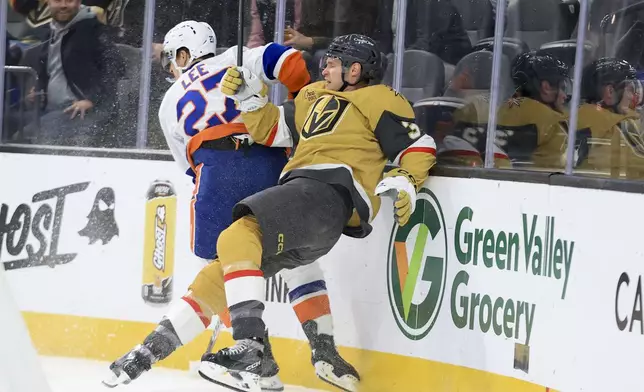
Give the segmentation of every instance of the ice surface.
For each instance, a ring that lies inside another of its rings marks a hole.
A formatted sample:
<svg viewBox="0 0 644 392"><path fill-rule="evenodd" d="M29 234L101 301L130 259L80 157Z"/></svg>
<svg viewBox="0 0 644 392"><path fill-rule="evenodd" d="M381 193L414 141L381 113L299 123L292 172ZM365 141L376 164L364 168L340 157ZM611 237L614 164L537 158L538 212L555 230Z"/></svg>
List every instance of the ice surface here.
<svg viewBox="0 0 644 392"><path fill-rule="evenodd" d="M184 392L230 392L230 390L211 383L201 378L198 374L189 372L155 367L150 371L128 385L118 387L111 389L102 385L101 381L108 373L109 362L67 358L40 356L41 362L47 379L53 392ZM284 392L320 392L317 390L287 386Z"/></svg>

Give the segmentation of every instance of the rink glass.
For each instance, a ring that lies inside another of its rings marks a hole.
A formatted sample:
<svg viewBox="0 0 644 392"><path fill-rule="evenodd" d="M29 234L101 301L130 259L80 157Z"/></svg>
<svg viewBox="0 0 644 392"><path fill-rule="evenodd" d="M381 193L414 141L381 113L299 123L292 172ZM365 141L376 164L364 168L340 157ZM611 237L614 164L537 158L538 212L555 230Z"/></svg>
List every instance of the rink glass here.
<svg viewBox="0 0 644 392"><path fill-rule="evenodd" d="M319 64L324 55L324 46L335 36L355 32L369 35L378 41L387 61L383 82L402 93L413 104L419 127L435 139L439 151L438 170L467 169L520 180L533 173L563 173L568 176L588 176L636 182L643 178L629 169L644 157L638 149L643 127L641 120L644 40L625 37L634 25L644 21L644 7L634 1L600 0L456 0L435 2L428 0L345 0L303 1L306 6L298 13L292 11L293 0L262 1L261 20L253 19L252 1L246 0L243 42L250 47L271 41L288 42L302 51L314 80L319 79ZM48 122L41 92L30 93L36 82L36 67L41 43L48 39L46 14L32 13L26 18L13 10L5 0L0 8L0 29L10 35L8 41L0 38L0 62L4 63L5 77L0 82L5 91L0 97L3 108L0 149L15 152L51 152L81 155L123 153L169 160L170 156L158 119L158 108L169 85L159 57L163 37L169 28L183 20L194 19L210 22L217 35L219 52L237 44L237 1L116 0L106 13L107 34L122 56L125 68L116 83L111 112L92 131L91 137L40 142L38 137L46 129L61 125ZM511 65L518 55L530 49L550 54L569 66L569 81L561 86L566 97L561 141L556 147L545 152L548 164L534 160L535 138L523 138L518 146L520 153L505 162L497 158L505 152L509 130L500 125L502 109L515 104ZM579 108L584 102L581 77L585 66L606 55L626 58L637 72L637 79L617 82L618 89L633 95L632 117L628 124L619 124L615 147L606 157L618 166L609 168L594 161L586 165L577 165L587 132L576 132L585 121ZM284 89L273 87L270 95L272 102L279 103L288 98ZM140 266L142 255L132 255L132 262ZM135 298L141 299L141 284L136 289ZM619 132L628 133L632 138L621 138Z"/></svg>

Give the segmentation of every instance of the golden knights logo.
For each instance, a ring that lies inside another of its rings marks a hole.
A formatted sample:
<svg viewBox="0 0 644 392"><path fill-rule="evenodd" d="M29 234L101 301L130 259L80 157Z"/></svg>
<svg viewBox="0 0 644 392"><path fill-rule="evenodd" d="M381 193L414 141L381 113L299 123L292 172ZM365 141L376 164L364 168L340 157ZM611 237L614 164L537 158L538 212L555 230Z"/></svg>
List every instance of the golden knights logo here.
<svg viewBox="0 0 644 392"><path fill-rule="evenodd" d="M642 137L642 133L640 130L637 122L631 118L630 118L623 121L619 124L619 128L626 143L630 147L634 154L640 157L644 157L644 140Z"/></svg>
<svg viewBox="0 0 644 392"><path fill-rule="evenodd" d="M339 121L345 112L349 104L348 100L332 95L325 95L317 100L311 108L305 121L301 134L304 139L307 139L328 133L333 132Z"/></svg>
<svg viewBox="0 0 644 392"><path fill-rule="evenodd" d="M522 102L522 99L514 97L513 97L509 99L508 98L507 104L509 108L518 107L520 107Z"/></svg>

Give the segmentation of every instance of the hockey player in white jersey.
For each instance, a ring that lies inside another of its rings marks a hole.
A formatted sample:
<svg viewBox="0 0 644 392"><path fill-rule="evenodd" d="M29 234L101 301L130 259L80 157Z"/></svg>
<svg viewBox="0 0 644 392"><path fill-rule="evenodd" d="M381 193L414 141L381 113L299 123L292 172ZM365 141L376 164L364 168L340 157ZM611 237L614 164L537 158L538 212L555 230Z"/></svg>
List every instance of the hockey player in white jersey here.
<svg viewBox="0 0 644 392"><path fill-rule="evenodd" d="M235 102L221 93L218 86L227 69L237 64L237 46L215 56L216 36L208 24L188 20L172 28L165 37L161 61L163 68L172 75L174 82L166 94L159 109L159 118L168 144L176 162L185 173L192 177L195 185L190 207L191 223L191 245L193 253L207 262L182 298L173 303L154 331L147 336L144 342L111 364L112 377L102 382L109 387L130 383L158 362L205 331L212 321L230 325L224 289L224 273L218 260L216 245L219 234L232 223L232 208L240 200L276 184L288 157L287 149L277 146L255 144L248 134ZM317 263L281 272L289 288L289 298L306 334L325 337L312 341L311 350L317 353L311 360L314 367L328 370L318 374L321 379L350 391L356 390L359 376L355 368L341 358L335 347L330 306L323 274ZM268 84L282 83L293 97L310 81L301 53L291 48L272 43L255 49L243 49L243 65ZM260 385L263 391L280 391L284 388L278 376L279 369L268 344L265 348ZM221 375L210 373L209 362L203 360L199 373L210 381L232 385L242 382L237 374L226 375L227 380L222 380ZM279 271L264 271L264 277L269 277ZM213 355L209 348L203 356Z"/></svg>

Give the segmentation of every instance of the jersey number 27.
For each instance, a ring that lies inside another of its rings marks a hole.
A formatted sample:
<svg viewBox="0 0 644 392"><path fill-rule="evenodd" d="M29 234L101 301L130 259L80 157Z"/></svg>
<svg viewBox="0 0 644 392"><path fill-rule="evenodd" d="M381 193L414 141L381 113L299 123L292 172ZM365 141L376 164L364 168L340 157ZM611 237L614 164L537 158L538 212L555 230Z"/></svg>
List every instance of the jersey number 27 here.
<svg viewBox="0 0 644 392"><path fill-rule="evenodd" d="M206 112L207 101L203 94L198 90L188 90L185 94L178 102L176 107L177 119L182 117L184 109L188 103L192 103L193 109L186 117L184 123L184 130L187 135L194 136L201 130L196 128L195 124L202 119ZM229 98L225 98L225 105L226 109L222 112L213 114L207 121L207 127L211 127L228 123L236 118L241 113L236 108L235 102ZM201 81L202 85L207 93L217 88L227 69L221 71Z"/></svg>

